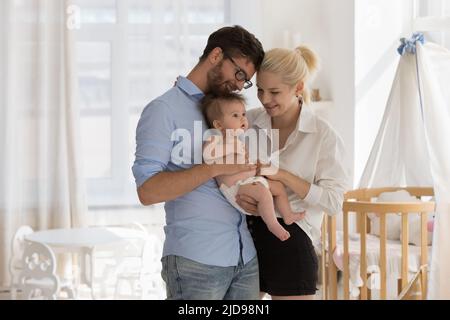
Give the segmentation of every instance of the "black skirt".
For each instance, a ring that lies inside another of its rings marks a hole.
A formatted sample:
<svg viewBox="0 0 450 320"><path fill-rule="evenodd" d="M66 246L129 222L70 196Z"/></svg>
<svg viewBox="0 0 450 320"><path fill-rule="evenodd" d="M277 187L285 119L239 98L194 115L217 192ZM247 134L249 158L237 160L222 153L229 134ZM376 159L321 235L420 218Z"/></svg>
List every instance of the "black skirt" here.
<svg viewBox="0 0 450 320"><path fill-rule="evenodd" d="M252 216L247 216L248 227L253 238L257 252L259 264L260 284L260 290L274 296L315 295L317 288L316 288L318 277L318 259L311 240L301 228L295 223L289 226L285 224L282 219L277 219L280 223L290 234L290 238L285 241L281 241L274 235L270 232L261 218Z"/></svg>

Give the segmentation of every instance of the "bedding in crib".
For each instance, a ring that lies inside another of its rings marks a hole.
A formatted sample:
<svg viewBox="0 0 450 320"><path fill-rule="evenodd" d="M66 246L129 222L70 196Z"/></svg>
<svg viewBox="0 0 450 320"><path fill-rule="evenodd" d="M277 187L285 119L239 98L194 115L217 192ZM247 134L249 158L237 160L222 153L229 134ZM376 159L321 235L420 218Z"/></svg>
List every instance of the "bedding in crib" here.
<svg viewBox="0 0 450 320"><path fill-rule="evenodd" d="M380 255L380 238L372 234L366 234L366 241L367 274L370 274L367 285L369 289L376 290L380 289L380 279L379 275L380 271L379 265ZM401 242L397 240L388 240L386 250L386 274L389 275L388 283L388 287L390 287L391 299L396 295L397 285L396 280L401 278L401 262L402 257ZM363 284L360 275L360 233L351 233L349 236L349 272L351 296L354 298L359 295L359 289ZM420 270L420 246L409 245L408 252L408 270L411 277ZM336 231L336 247L333 253L333 260L339 270L343 271L343 260L344 256L343 235L343 231ZM428 246L428 257L431 256L431 246Z"/></svg>

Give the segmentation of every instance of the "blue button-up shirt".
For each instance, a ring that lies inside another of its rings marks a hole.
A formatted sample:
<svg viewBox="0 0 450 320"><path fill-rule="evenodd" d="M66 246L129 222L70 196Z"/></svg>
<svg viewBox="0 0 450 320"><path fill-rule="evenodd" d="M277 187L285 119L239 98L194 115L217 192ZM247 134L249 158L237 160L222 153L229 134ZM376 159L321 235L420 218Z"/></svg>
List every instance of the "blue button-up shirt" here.
<svg viewBox="0 0 450 320"><path fill-rule="evenodd" d="M205 264L219 266L237 266L241 257L245 264L257 255L247 227L245 216L233 207L222 195L215 180L212 179L190 192L174 200L165 202L166 220L163 256L172 255L178 255ZM136 140L137 144L135 162L132 169L138 187L150 178L160 172L165 171L173 172L190 168L201 160L202 138L204 132L208 128L198 105L204 94L187 78L179 77L176 85L160 97L154 100L144 109L137 127ZM190 152L180 152L179 143L184 139L188 139L190 134ZM186 134L181 139L182 134L174 134L176 129L185 129ZM172 156L174 148L178 151Z"/></svg>

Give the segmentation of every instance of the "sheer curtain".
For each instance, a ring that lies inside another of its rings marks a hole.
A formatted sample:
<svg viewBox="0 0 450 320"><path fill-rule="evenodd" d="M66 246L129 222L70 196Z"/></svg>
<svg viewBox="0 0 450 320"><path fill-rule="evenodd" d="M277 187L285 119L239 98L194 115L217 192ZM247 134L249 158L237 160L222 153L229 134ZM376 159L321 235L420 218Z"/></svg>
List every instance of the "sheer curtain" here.
<svg viewBox="0 0 450 320"><path fill-rule="evenodd" d="M10 242L15 231L20 225L27 224L37 229L80 226L84 224L86 208L85 202L84 181L80 164L78 116L74 67L72 31L66 27L66 11L69 1L42 0L1 0L0 8L0 155L0 286L7 285L9 280L8 269L8 260L10 256Z"/></svg>
<svg viewBox="0 0 450 320"><path fill-rule="evenodd" d="M450 81L450 51L440 46L430 44L423 47L419 45L417 50L418 58L418 71L422 78L422 92L424 104L424 120L428 153L436 200L436 213L433 238L428 295L428 299L450 299L450 171L450 149L448 145L448 137L450 137L450 93L447 86Z"/></svg>

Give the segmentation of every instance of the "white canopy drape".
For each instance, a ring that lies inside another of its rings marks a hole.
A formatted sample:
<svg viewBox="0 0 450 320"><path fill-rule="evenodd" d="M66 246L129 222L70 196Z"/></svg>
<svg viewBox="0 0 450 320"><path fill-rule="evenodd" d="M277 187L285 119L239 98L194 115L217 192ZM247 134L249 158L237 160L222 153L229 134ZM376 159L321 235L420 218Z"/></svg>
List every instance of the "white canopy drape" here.
<svg viewBox="0 0 450 320"><path fill-rule="evenodd" d="M450 149L447 142L450 137L450 91L448 87L450 80L450 51L433 43L424 43L416 42L416 53L405 52L401 57L381 125L368 161L360 181L360 187L411 186L434 186L437 206L434 229L428 297L430 299L450 299Z"/></svg>

